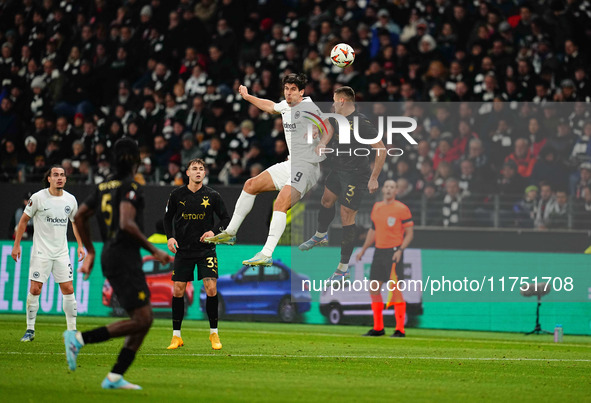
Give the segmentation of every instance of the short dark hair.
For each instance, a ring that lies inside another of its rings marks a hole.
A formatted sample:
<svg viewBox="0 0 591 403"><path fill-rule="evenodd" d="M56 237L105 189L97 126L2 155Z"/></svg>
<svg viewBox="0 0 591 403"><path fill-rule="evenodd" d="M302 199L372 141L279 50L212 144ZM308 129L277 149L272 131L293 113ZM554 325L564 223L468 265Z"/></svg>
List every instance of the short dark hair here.
<svg viewBox="0 0 591 403"><path fill-rule="evenodd" d="M344 87L337 88L334 92L336 95L341 96L351 101L355 101L355 92L351 87L347 86L342 86Z"/></svg>
<svg viewBox="0 0 591 403"><path fill-rule="evenodd" d="M295 84L300 91L304 89L306 85L308 80L306 75L304 74L297 74L293 73L285 76L284 77L282 81L282 87L283 87L287 84Z"/></svg>
<svg viewBox="0 0 591 403"><path fill-rule="evenodd" d="M49 183L48 179L51 175L52 169L56 168L63 169L65 175L65 170L61 165L55 164L51 166L50 166L48 170L45 173L43 177L43 179L44 187L47 188L50 186Z"/></svg>
<svg viewBox="0 0 591 403"><path fill-rule="evenodd" d="M200 158L195 158L191 160L190 160L187 165L187 169L189 169L190 168L192 164L199 164L206 168L207 166L204 160Z"/></svg>

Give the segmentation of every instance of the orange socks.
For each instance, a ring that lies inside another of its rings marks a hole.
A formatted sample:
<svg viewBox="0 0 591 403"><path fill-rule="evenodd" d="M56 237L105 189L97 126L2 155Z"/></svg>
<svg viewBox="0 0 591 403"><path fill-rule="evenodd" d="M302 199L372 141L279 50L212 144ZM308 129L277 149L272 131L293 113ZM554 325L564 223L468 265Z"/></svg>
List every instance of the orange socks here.
<svg viewBox="0 0 591 403"><path fill-rule="evenodd" d="M372 306L374 323L374 330L380 331L384 329L383 314L383 310L384 306L383 302L372 302Z"/></svg>
<svg viewBox="0 0 591 403"><path fill-rule="evenodd" d="M383 313L384 306L381 294L373 295L372 293L371 298L372 301L371 305L373 313L374 323L374 330L379 331L384 330Z"/></svg>
<svg viewBox="0 0 591 403"><path fill-rule="evenodd" d="M395 329L400 331L404 333L404 326L406 310L406 302L396 302L398 303L394 303L396 325ZM375 309L374 311L374 322L375 320ZM372 309L373 307L373 302L372 304Z"/></svg>

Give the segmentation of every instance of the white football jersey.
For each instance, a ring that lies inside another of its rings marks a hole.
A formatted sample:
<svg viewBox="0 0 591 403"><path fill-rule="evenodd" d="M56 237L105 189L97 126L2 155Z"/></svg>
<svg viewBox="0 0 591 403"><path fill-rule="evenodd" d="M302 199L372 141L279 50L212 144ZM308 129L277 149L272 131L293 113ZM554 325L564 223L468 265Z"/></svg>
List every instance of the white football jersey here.
<svg viewBox="0 0 591 403"><path fill-rule="evenodd" d="M63 190L63 196L52 196L47 188L33 194L26 207L24 213L33 219L34 229L32 255L36 257L51 259L55 259L68 254L67 235L68 219L73 222L78 206L76 198L71 194Z"/></svg>
<svg viewBox="0 0 591 403"><path fill-rule="evenodd" d="M319 137L315 139L310 143L308 143L308 124L318 124L322 128L322 134L324 135L323 119L322 113L316 104L312 101L310 97L304 97L302 101L294 107L290 107L288 103L284 100L279 103L275 104L275 111L280 112L282 116L284 131L289 153L292 160L316 163L324 160L327 155L320 156L316 154L315 150L320 141Z"/></svg>

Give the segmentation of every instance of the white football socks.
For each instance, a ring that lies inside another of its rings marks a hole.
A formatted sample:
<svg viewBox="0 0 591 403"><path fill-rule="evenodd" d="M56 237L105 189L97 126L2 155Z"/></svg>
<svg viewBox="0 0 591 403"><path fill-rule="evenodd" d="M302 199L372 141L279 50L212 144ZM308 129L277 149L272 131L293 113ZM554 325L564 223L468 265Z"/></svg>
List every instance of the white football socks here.
<svg viewBox="0 0 591 403"><path fill-rule="evenodd" d="M266 256L272 256L274 250L286 227L286 213L279 211L274 211L273 213L268 236L267 240L263 248L262 253Z"/></svg>
<svg viewBox="0 0 591 403"><path fill-rule="evenodd" d="M236 235L237 232L243 221L252 209L256 196L248 193L243 190L242 191L236 204L233 215L229 224L225 230L228 234L232 235Z"/></svg>
<svg viewBox="0 0 591 403"><path fill-rule="evenodd" d="M181 330L173 330L173 337L175 336L180 338L181 336Z"/></svg>
<svg viewBox="0 0 591 403"><path fill-rule="evenodd" d="M217 333L218 333L218 329L216 328L210 328L210 334Z"/></svg>
<svg viewBox="0 0 591 403"><path fill-rule="evenodd" d="M315 235L314 236L318 238L322 238L327 235L327 232L323 232L323 233L316 231Z"/></svg>
<svg viewBox="0 0 591 403"><path fill-rule="evenodd" d="M35 323L37 314L39 307L39 295L34 295L29 292L27 298L26 303L27 325L27 329L35 330Z"/></svg>
<svg viewBox="0 0 591 403"><path fill-rule="evenodd" d="M340 263L339 263L337 267L338 270L342 272L346 272L348 268L348 264Z"/></svg>
<svg viewBox="0 0 591 403"><path fill-rule="evenodd" d="M66 316L67 328L69 330L76 330L77 308L77 303L74 294L63 295L63 310Z"/></svg>

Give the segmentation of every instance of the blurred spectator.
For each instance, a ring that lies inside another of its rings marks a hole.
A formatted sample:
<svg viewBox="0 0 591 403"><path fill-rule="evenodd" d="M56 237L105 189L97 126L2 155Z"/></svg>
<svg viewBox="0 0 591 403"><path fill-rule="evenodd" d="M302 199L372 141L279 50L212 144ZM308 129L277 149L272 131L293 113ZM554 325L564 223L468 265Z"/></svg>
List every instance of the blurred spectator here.
<svg viewBox="0 0 591 403"><path fill-rule="evenodd" d="M536 215L535 219L534 224L537 229L547 229L550 218L550 214L555 210L556 199L553 192L551 185L545 183L540 186L540 199L538 202L536 209Z"/></svg>
<svg viewBox="0 0 591 403"><path fill-rule="evenodd" d="M524 179L517 173L517 167L514 161L511 160L504 163L499 177L497 180L497 184L496 193L500 195L503 201L513 203L515 199L521 195L525 187L526 183Z"/></svg>
<svg viewBox="0 0 591 403"><path fill-rule="evenodd" d="M568 171L565 165L557 158L555 150L550 146L546 146L541 150L539 159L536 163L529 181L538 186L541 182L545 181L551 184L553 188L564 186L568 183Z"/></svg>
<svg viewBox="0 0 591 403"><path fill-rule="evenodd" d="M101 183L107 179L111 173L111 165L109 159L106 154L101 154L98 158L96 171L94 172L93 179L93 183L97 184Z"/></svg>
<svg viewBox="0 0 591 403"><path fill-rule="evenodd" d="M442 206L442 200L439 194L436 186L432 183L426 183L422 191L422 195L424 202L425 209L424 213L425 217L425 225L429 226L442 225L442 216L441 212Z"/></svg>
<svg viewBox="0 0 591 403"><path fill-rule="evenodd" d="M222 144L219 138L213 137L209 145L209 148L205 154L204 161L208 166L211 183L216 183L218 174L223 167L227 159L227 157L224 153L222 149Z"/></svg>
<svg viewBox="0 0 591 403"><path fill-rule="evenodd" d="M32 167L34 164L36 156L40 153L37 149L38 143L34 136L27 136L24 141L25 149L22 154L19 158L19 163L25 166Z"/></svg>
<svg viewBox="0 0 591 403"><path fill-rule="evenodd" d="M250 170L249 171L250 178L254 178L255 177L264 171L264 169L265 169L263 165L258 163L250 166Z"/></svg>
<svg viewBox="0 0 591 403"><path fill-rule="evenodd" d="M574 194L577 199L583 198L582 192L584 188L591 185L591 162L583 162L579 167L579 177L576 181L576 185L574 187Z"/></svg>
<svg viewBox="0 0 591 403"><path fill-rule="evenodd" d="M188 162L194 159L199 158L203 158L203 151L198 147L195 144L193 136L190 132L185 132L182 137L182 148L180 152L181 154L181 163L183 167L187 167Z"/></svg>
<svg viewBox="0 0 591 403"><path fill-rule="evenodd" d="M179 155L175 154L169 159L167 166L167 171L162 177L160 184L165 185L182 186L184 182L184 178L181 169L181 159Z"/></svg>
<svg viewBox="0 0 591 403"><path fill-rule="evenodd" d="M12 140L7 140L2 144L2 148L0 151L0 181L10 181L11 178L16 178L18 170L18 154L15 145Z"/></svg>
<svg viewBox="0 0 591 403"><path fill-rule="evenodd" d="M525 189L524 196L520 201L513 206L513 210L515 214L515 226L522 228L532 228L537 214L537 207L538 187L534 185L530 185Z"/></svg>
<svg viewBox="0 0 591 403"><path fill-rule="evenodd" d="M505 162L513 161L516 164L518 173L521 177L528 178L531 176L534 166L536 163L536 158L532 150L529 146L529 140L524 138L520 138L515 141L515 145L514 152L505 158Z"/></svg>
<svg viewBox="0 0 591 403"><path fill-rule="evenodd" d="M154 137L154 149L153 160L155 164L155 168L160 169L164 172L167 170L169 161L174 153L172 149L169 146L168 142L164 136L159 134Z"/></svg>
<svg viewBox="0 0 591 403"><path fill-rule="evenodd" d="M16 228L21 218L25 208L29 202L32 195L31 191L24 194L23 199L22 205L17 208L14 212L11 218L8 231L8 239L14 239ZM34 229L33 224L33 220L29 220L23 234L23 239L32 239Z"/></svg>
<svg viewBox="0 0 591 403"><path fill-rule="evenodd" d="M588 230L591 226L591 185L586 185L588 186L583 187L581 191L582 196L575 205L573 222L576 229L581 229Z"/></svg>
<svg viewBox="0 0 591 403"><path fill-rule="evenodd" d="M565 229L568 225L568 220L567 216L568 212L568 196L566 191L562 190L557 190L555 198L555 202L552 206L546 207L549 208L548 215L548 220L545 226L550 229L557 229L561 228Z"/></svg>
<svg viewBox="0 0 591 403"><path fill-rule="evenodd" d="M462 199L462 194L461 196L458 180L454 178L448 178L445 182L445 193L443 198L442 213L442 222L444 227L456 226L460 225L460 211Z"/></svg>
<svg viewBox="0 0 591 403"><path fill-rule="evenodd" d="M10 97L3 97L0 103L0 144L2 144L8 139L14 140L17 135L18 131L18 119L13 109L14 104Z"/></svg>

